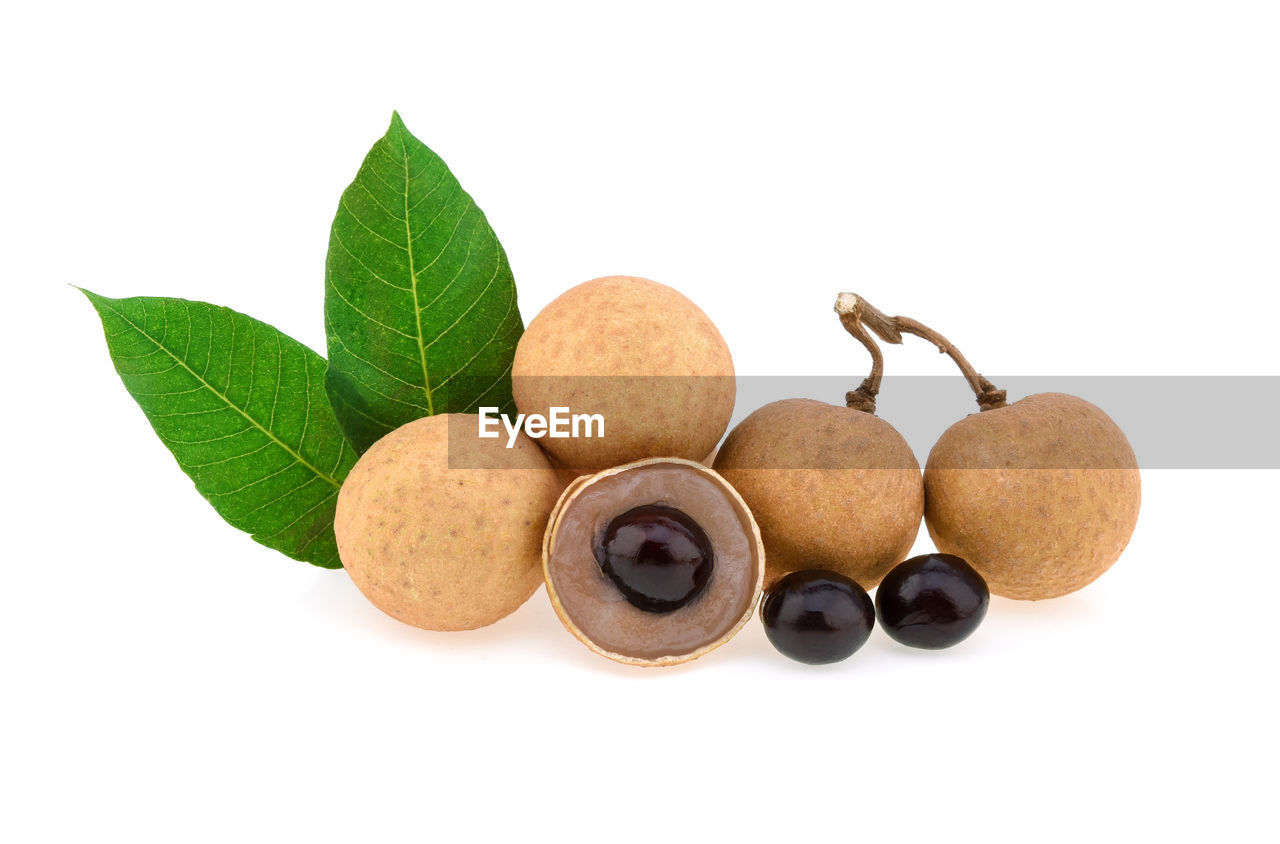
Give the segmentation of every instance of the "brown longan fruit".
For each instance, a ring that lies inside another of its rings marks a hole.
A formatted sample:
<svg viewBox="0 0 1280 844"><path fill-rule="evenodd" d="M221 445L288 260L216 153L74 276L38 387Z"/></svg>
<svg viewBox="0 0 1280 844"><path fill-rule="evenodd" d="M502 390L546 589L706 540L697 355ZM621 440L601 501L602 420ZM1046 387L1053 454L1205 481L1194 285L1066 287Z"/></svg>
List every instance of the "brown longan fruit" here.
<svg viewBox="0 0 1280 844"><path fill-rule="evenodd" d="M925 466L926 525L939 551L962 557L984 576L992 593L1010 598L1036 600L1068 594L1093 582L1121 556L1136 526L1141 498L1139 470L1134 452L1120 428L1103 411L1083 399L1060 393L1043 393L969 416L949 427L932 450Z"/></svg>
<svg viewBox="0 0 1280 844"><path fill-rule="evenodd" d="M509 450L505 438L478 438L479 417L471 414L443 414L412 421L379 439L355 464L338 494L335 529L340 557L352 581L375 606L402 622L428 630L447 631L480 628L501 619L522 605L542 582L541 543L548 516L563 486L545 455L524 432Z"/></svg>
<svg viewBox="0 0 1280 844"><path fill-rule="evenodd" d="M1115 563L1127 545L1137 524L1141 496L1139 467L1131 446L1119 426L1103 411L1080 397L1059 393L1036 394L1006 405L1004 392L978 373L953 344L934 330L910 318L886 316L863 301L858 314L884 341L898 343L903 333L924 337L953 359L975 393L981 411L951 425L931 450L925 469L925 522L938 551L961 557L982 575L992 593L1009 598L1035 600L1060 596L1087 586Z"/></svg>
<svg viewBox="0 0 1280 844"><path fill-rule="evenodd" d="M600 414L604 420L604 437L542 438L539 442L561 466L582 474L645 458L664 455L699 461L715 447L729 423L735 400L734 368L728 347L713 323L692 301L670 287L639 277L610 276L578 284L547 305L531 322L518 343L513 366L513 392L520 413L549 415L551 407L567 407L572 414Z"/></svg>
<svg viewBox="0 0 1280 844"><path fill-rule="evenodd" d="M889 423L871 413L808 399L788 399L769 404L753 412L728 435L713 464L746 500L759 525L767 553L767 581L771 583L791 571L816 568L840 572L868 590L909 553L919 529L925 499L919 464L907 443Z"/></svg>
<svg viewBox="0 0 1280 844"><path fill-rule="evenodd" d="M925 499L919 463L899 431L873 413L884 364L879 348L859 321L859 301L850 294L841 294L835 308L847 330L866 347L872 358L871 373L856 390L847 393L845 408L809 399L790 399L772 403L753 412L729 434L715 458L714 467L730 481L748 503L759 524L768 556L767 580L771 584L792 570L825 569L843 574L867 590L875 586L888 571L907 556L918 533Z"/></svg>

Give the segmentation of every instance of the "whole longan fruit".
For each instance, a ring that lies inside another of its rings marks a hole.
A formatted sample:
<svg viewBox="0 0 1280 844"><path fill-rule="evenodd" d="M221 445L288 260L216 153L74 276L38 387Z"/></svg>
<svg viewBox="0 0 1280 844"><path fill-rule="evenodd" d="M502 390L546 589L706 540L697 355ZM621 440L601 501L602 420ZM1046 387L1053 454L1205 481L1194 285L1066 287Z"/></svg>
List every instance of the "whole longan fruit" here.
<svg viewBox="0 0 1280 844"><path fill-rule="evenodd" d="M860 299L857 317L887 342L900 343L902 333L923 337L953 359L974 392L981 411L951 425L931 450L924 473L926 526L939 551L963 558L985 579L991 593L1010 598L1034 600L1066 595L1093 582L1121 556L1136 526L1141 500L1140 475L1136 457L1122 430L1105 412L1082 398L1060 393L1036 394L1006 405L1006 394L977 372L953 344L935 330L911 318L886 315Z"/></svg>
<svg viewBox="0 0 1280 844"><path fill-rule="evenodd" d="M471 414L443 414L412 421L382 437L359 459L342 486L337 503L335 530L340 557L352 581L375 606L400 621L428 630L449 631L481 628L501 619L522 605L542 582L541 543L548 516L563 487L546 455L522 432L511 449L506 448L506 437L483 439L478 436L479 417Z"/></svg>
<svg viewBox="0 0 1280 844"><path fill-rule="evenodd" d="M868 590L908 554L917 536L925 500L919 465L905 439L887 422L869 412L807 399L789 399L768 404L749 415L729 434L716 456L714 468L730 482L748 504L758 524L766 551L766 580L770 584L791 571L817 568L840 572Z"/></svg>
<svg viewBox="0 0 1280 844"><path fill-rule="evenodd" d="M567 407L572 414L600 414L604 421L604 436L544 437L538 441L562 466L579 473L592 472L641 459L659 456L699 460L712 451L726 429L734 407L735 387L732 358L724 339L706 314L677 290L647 279L628 276L610 276L578 284L547 305L531 322L517 345L513 368L513 393L520 413L548 415L551 407Z"/></svg>
<svg viewBox="0 0 1280 844"><path fill-rule="evenodd" d="M851 294L840 294L834 308L846 330L866 347L873 361L870 374L857 389L847 393L845 407L808 399L790 399L770 403L750 414L729 435L714 458L714 466L744 497L759 525L766 552L766 578L771 585L792 571L822 569L838 572L868 590L908 554L917 536L925 501L919 464L904 437L889 423L874 415L884 360L877 344L861 323L861 301Z"/></svg>
<svg viewBox="0 0 1280 844"><path fill-rule="evenodd" d="M1060 393L1044 393L968 416L951 426L932 449L924 473L927 528L939 551L963 557L985 578L992 593L1010 598L1036 600L1064 595L1090 584L1119 558L1136 527L1141 497L1139 468L1133 451L1123 432L1107 414L1082 398Z"/></svg>

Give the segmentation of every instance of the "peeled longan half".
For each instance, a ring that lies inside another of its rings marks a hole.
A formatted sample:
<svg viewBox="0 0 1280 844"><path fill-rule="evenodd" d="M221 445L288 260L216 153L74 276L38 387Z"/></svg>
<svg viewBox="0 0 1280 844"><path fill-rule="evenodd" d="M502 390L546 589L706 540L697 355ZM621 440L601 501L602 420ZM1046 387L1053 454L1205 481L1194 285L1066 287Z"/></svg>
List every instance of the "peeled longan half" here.
<svg viewBox="0 0 1280 844"><path fill-rule="evenodd" d="M1035 600L1060 596L1082 588L1104 573L1121 555L1136 526L1140 504L1140 479L1136 457L1125 435L1110 417L1086 400L1062 393L1044 393L966 417L948 428L931 451L924 472L927 528L939 551L963 557L985 578L992 593L1010 598Z"/></svg>
<svg viewBox="0 0 1280 844"><path fill-rule="evenodd" d="M767 553L767 580L769 584L790 571L817 568L838 571L868 590L908 554L917 535L923 510L924 494L919 464L907 443L891 425L871 413L808 399L789 399L768 404L749 415L725 438L713 465L741 494L758 522Z"/></svg>
<svg viewBox="0 0 1280 844"><path fill-rule="evenodd" d="M429 630L450 631L480 628L503 618L524 603L542 582L541 542L548 515L564 485L535 442L521 432L512 449L505 448L506 438L479 439L477 415L444 414L412 421L381 438L359 459L343 484L337 502L335 529L340 557L352 581L375 606L402 622Z"/></svg>
<svg viewBox="0 0 1280 844"><path fill-rule="evenodd" d="M513 366L513 393L520 413L549 416L553 407L567 408L569 413L602 416L604 436L543 437L539 442L561 466L582 474L649 457L666 455L698 461L710 452L723 434L733 411L735 396L734 368L728 347L713 323L694 303L670 287L639 277L611 276L580 283L547 305L531 322L518 343Z"/></svg>
<svg viewBox="0 0 1280 844"><path fill-rule="evenodd" d="M729 640L746 623L760 597L765 555L758 530L747 505L721 476L698 462L655 457L574 479L556 504L544 538L543 563L548 595L561 622L578 639L595 653L628 665L667 666L694 660ZM684 568L688 562L692 538L701 578L669 582L663 571ZM637 581L612 567L612 552L620 546L642 570ZM658 594L674 584L680 594Z"/></svg>

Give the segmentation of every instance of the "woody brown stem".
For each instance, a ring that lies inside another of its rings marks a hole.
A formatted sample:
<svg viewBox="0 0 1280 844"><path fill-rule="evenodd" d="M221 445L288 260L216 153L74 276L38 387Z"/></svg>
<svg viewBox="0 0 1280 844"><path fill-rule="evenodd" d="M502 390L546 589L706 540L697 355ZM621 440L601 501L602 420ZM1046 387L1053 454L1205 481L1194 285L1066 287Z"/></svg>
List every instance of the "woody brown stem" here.
<svg viewBox="0 0 1280 844"><path fill-rule="evenodd" d="M837 298L835 309L845 329L866 347L872 358L872 367L870 373L857 389L846 392L846 405L851 408L875 415L876 400L883 374L883 356L879 347L863 325L861 310L861 300L852 294L842 292Z"/></svg>
<svg viewBox="0 0 1280 844"><path fill-rule="evenodd" d="M935 345L941 353L947 354L956 364L975 394L980 410L985 411L1005 406L1006 391L997 388L976 370L953 344L936 331L911 318L900 316L889 317L853 294L840 294L851 297L859 303L858 313L864 323L886 342L901 343L901 334L908 334L920 337Z"/></svg>

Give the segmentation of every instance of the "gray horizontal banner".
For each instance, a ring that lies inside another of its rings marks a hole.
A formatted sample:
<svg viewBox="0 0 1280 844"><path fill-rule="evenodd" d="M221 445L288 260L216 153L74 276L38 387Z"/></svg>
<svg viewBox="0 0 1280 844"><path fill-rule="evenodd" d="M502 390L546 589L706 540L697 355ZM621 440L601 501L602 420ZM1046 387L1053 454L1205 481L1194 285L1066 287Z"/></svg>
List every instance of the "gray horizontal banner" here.
<svg viewBox="0 0 1280 844"><path fill-rule="evenodd" d="M1105 412L1124 432L1142 469L1280 469L1280 440L1275 433L1280 415L1280 376L1021 376L989 379L1006 392L1009 405L1036 393L1066 393L1083 399ZM668 393L682 410L690 406L690 394L722 392L727 379L648 376L642 377L561 379L552 393L566 396L560 431L597 434L590 415L601 414L606 439L624 426L617 417L628 412L633 402L618 397L635 397L657 424L662 413L661 397ZM876 414L903 435L922 467L944 430L979 409L964 379L957 376L886 376L879 391ZM790 377L736 376L736 396L729 431L756 409L782 399L808 398L843 407L846 392L859 386L862 377ZM896 465L868 463L866 456L825 454L819 458L773 459L768 468L901 468L901 459ZM1074 446L1052 451L1059 457L1024 465L1028 468L1114 468L1114 461L1093 462L1087 449ZM483 458L494 451L450 447L450 466L511 465L506 457ZM505 422L494 415L488 425L489 436L505 445L515 423L531 430L513 416ZM471 417L450 428L451 443L479 437L477 419ZM609 396L607 409L583 404L602 391ZM555 427L535 424L531 433ZM548 409L521 408L548 415ZM1046 424L1037 418L1032 426Z"/></svg>
<svg viewBox="0 0 1280 844"><path fill-rule="evenodd" d="M1104 411L1123 431L1136 455L1140 469L1280 469L1280 376L988 376L990 381L1007 392L1008 404L1035 393L1063 393L1080 397ZM885 376L877 400L877 415L889 422L905 437L922 466L934 444L948 427L965 416L980 411L964 378L949 376ZM740 377L733 426L754 409L775 400L796 396L843 404L844 391L856 388L861 379L805 377L794 378Z"/></svg>

